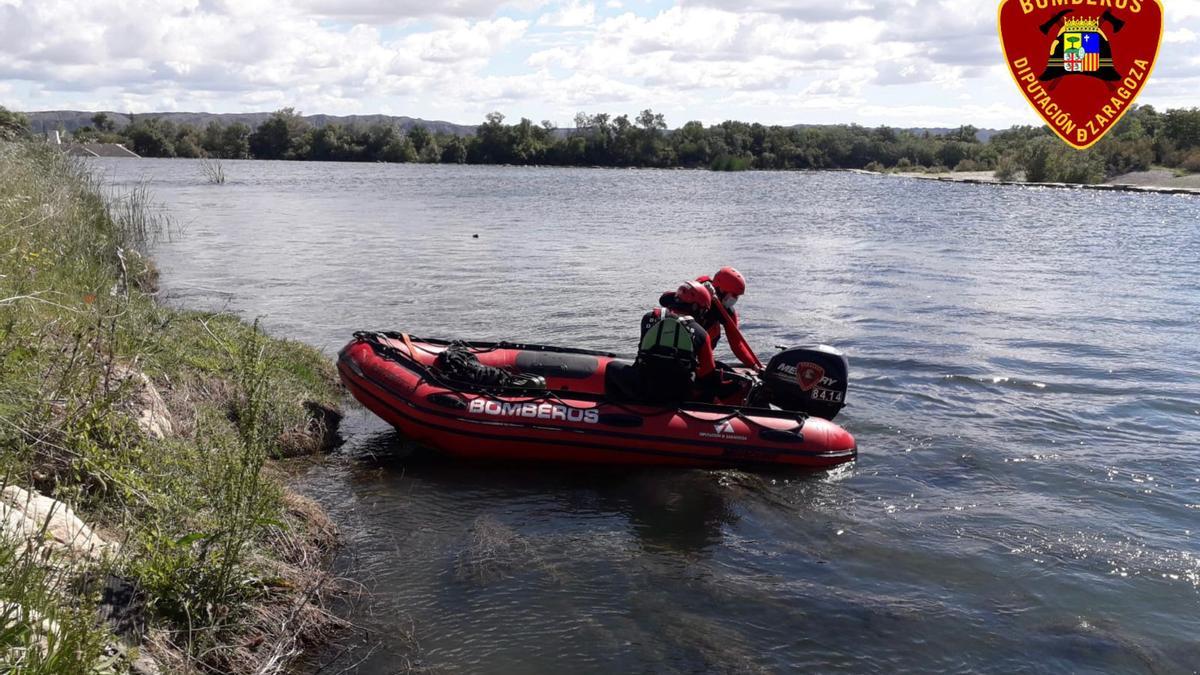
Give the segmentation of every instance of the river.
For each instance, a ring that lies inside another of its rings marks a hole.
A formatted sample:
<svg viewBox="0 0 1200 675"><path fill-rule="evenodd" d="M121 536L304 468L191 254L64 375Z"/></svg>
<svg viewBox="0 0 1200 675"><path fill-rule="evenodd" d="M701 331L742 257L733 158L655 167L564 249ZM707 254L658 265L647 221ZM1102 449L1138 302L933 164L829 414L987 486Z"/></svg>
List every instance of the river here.
<svg viewBox="0 0 1200 675"><path fill-rule="evenodd" d="M311 343L333 356L357 329L393 329L424 336L514 340L632 352L641 314L677 282L733 264L750 280L739 306L746 335L761 356L778 345L833 344L849 354L849 406L837 420L859 439L860 460L837 471L810 475L478 465L410 458L405 440L348 400L344 447L300 477L299 488L322 503L345 535L337 570L369 592L347 608L356 626L340 653L323 656L328 672L391 673L407 669L475 673L710 672L1195 672L1200 654L1200 198L962 185L843 173L660 171L225 161L226 184L209 184L199 163L187 160L95 161L93 165L119 190L143 181L175 220L176 233L154 250L171 303L259 317L270 333Z"/></svg>

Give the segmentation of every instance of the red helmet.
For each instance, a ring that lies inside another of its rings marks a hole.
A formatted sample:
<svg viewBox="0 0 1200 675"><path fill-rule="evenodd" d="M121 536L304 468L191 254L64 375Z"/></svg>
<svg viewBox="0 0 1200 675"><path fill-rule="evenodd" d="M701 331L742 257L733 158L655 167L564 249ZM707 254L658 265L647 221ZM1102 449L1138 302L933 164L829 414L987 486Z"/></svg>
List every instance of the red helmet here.
<svg viewBox="0 0 1200 675"><path fill-rule="evenodd" d="M698 306L705 310L709 309L712 303L712 295L704 285L699 282L689 280L680 285L676 292L676 298L680 303Z"/></svg>
<svg viewBox="0 0 1200 675"><path fill-rule="evenodd" d="M746 290L746 281L742 274L732 267L722 267L712 279L712 284L722 295L726 294L730 294L736 297L743 295Z"/></svg>

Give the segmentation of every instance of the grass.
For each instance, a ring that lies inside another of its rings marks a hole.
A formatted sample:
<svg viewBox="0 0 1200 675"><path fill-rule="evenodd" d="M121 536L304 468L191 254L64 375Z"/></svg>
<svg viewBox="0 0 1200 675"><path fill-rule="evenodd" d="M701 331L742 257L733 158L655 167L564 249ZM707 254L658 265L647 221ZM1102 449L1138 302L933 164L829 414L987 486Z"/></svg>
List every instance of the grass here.
<svg viewBox="0 0 1200 675"><path fill-rule="evenodd" d="M85 169L45 145L0 143L0 477L73 505L83 519L122 544L106 572L130 581L145 597L146 649L171 669L195 672L278 672L322 615L307 603L325 581L312 571L313 547L329 546L328 536L311 536L311 509L295 507L295 499L264 469L273 456L315 447L313 409L336 405L339 395L331 363L317 351L296 343L277 341L231 316L172 310L154 301L156 273L146 251L166 227L143 188L107 198ZM12 542L0 541L0 672L76 673L123 667L104 652L115 639L81 594L64 590L86 571L81 566L48 567ZM149 432L137 417L158 408L167 434ZM56 624L57 632L33 630L43 618ZM299 540L313 544L299 556L294 550Z"/></svg>

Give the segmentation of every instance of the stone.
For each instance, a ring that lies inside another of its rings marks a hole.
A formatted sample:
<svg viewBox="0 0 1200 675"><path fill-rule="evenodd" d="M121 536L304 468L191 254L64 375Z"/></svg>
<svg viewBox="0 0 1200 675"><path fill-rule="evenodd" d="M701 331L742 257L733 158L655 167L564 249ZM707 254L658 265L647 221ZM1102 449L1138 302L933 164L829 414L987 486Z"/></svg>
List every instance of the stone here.
<svg viewBox="0 0 1200 675"><path fill-rule="evenodd" d="M174 427L171 415L162 397L149 377L139 371L115 365L112 371L113 378L118 382L130 387L130 413L142 431L152 438L162 440L174 434Z"/></svg>
<svg viewBox="0 0 1200 675"><path fill-rule="evenodd" d="M0 527L5 535L48 548L54 552L63 553L86 560L99 560L115 551L115 546L106 542L76 515L70 507L63 503L33 491L27 491L17 486L9 485L0 490Z"/></svg>

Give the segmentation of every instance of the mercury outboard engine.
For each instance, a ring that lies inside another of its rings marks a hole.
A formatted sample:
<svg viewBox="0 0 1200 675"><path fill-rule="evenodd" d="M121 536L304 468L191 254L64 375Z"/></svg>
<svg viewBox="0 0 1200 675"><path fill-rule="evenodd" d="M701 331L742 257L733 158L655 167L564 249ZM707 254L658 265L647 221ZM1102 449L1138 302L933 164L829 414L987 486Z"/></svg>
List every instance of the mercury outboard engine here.
<svg viewBox="0 0 1200 675"><path fill-rule="evenodd" d="M842 352L830 346L822 345L814 348L793 348L776 354L767 365L763 378L770 402L782 409L806 413L816 417L832 420L844 406L848 380L848 360Z"/></svg>

